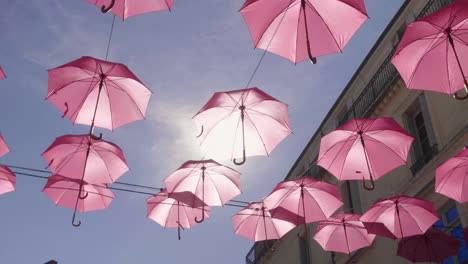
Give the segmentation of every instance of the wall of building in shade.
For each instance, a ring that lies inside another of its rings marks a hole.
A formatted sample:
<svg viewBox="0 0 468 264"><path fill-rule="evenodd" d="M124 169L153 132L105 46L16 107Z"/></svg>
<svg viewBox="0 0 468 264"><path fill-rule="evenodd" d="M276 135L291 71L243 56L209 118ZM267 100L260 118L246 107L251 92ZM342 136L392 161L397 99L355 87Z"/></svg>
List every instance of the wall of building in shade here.
<svg viewBox="0 0 468 264"><path fill-rule="evenodd" d="M433 12L455 1L452 0L425 0L415 1L407 0L393 19L359 68L289 172L287 179L294 179L305 175L339 185L345 204L343 210L349 210L354 213L361 214L378 198L401 193L410 196L419 197L433 202L441 217L439 224L457 226L468 226L468 205L458 203L444 196L434 192L434 171L440 164L454 155L468 144L468 123L466 102L454 100L451 96L445 94L407 89L395 68L390 64L390 59L408 23ZM310 166L316 161L319 150L321 135L329 133L342 124L355 117L392 117L415 137L407 165L396 169L377 181L375 190L370 192L363 189L358 181L344 182L337 182L335 178L316 166ZM392 264L399 263L411 263L405 259L396 256L398 242L387 238L377 237L372 246L352 253L351 256L339 253L325 252L316 241L310 238L308 243L299 239L296 234L302 232L303 227L299 226L280 240L268 243L274 250L266 250L263 242L256 243L246 257L246 264L321 263L331 263L338 264L351 262ZM445 262L449 263L463 263L468 260L468 249L465 242L458 256ZM310 237L314 235L317 224L308 224ZM444 230L453 234L454 230Z"/></svg>

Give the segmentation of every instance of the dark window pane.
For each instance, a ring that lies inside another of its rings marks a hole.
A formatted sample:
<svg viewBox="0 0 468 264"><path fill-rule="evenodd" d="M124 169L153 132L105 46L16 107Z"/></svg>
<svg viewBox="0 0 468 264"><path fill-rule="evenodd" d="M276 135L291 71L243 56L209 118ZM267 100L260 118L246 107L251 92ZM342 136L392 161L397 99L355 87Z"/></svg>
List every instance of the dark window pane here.
<svg viewBox="0 0 468 264"><path fill-rule="evenodd" d="M445 225L442 219L438 220L434 225L434 228L441 230L443 230Z"/></svg>
<svg viewBox="0 0 468 264"><path fill-rule="evenodd" d="M442 264L455 264L455 262L453 258L451 257L449 258L448 258L442 261Z"/></svg>
<svg viewBox="0 0 468 264"><path fill-rule="evenodd" d="M448 225L449 224L453 223L455 220L459 218L459 214L457 209L456 206L455 206L450 209L449 209L445 215L446 217Z"/></svg>

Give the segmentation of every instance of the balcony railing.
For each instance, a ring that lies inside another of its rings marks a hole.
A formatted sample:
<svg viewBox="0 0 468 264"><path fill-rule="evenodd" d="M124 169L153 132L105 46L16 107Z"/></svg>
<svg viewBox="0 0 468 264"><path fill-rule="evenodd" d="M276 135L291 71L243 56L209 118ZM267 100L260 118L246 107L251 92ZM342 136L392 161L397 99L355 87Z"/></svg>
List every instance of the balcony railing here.
<svg viewBox="0 0 468 264"><path fill-rule="evenodd" d="M339 121L339 125L342 125L354 117L365 117L369 116L371 111L380 101L386 93L389 87L399 74L398 72L391 62L391 59L396 49L396 45L392 50L359 96L354 102L350 109ZM418 19L430 14L455 1L456 0L431 0L422 10L417 17Z"/></svg>

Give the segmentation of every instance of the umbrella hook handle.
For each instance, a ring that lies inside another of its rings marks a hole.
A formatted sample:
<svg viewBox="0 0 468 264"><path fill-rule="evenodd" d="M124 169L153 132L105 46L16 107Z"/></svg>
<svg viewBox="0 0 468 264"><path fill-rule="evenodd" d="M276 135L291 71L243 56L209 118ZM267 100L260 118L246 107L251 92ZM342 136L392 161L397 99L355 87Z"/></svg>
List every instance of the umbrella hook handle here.
<svg viewBox="0 0 468 264"><path fill-rule="evenodd" d="M198 217L195 217L195 222L200 223L204 221L205 217L204 208L202 211L202 216L201 220L198 220Z"/></svg>
<svg viewBox="0 0 468 264"><path fill-rule="evenodd" d="M185 230L183 226L181 225L179 221L176 221L176 222L178 225L178 240L181 240L181 229L184 230Z"/></svg>
<svg viewBox="0 0 468 264"><path fill-rule="evenodd" d="M375 183L373 178L372 176L370 177L371 185L369 186L367 186L364 178L363 177L362 184L362 185L364 188L365 189L369 191L371 191L375 189Z"/></svg>
<svg viewBox="0 0 468 264"><path fill-rule="evenodd" d="M102 134L101 132L99 135L100 136L93 135L95 134L90 133L89 135L92 139L97 140L101 140L103 135Z"/></svg>
<svg viewBox="0 0 468 264"><path fill-rule="evenodd" d="M72 225L75 227L79 227L81 225L81 221L78 221L78 223L75 223L76 212L76 208L73 214L72 223Z"/></svg>
<svg viewBox="0 0 468 264"><path fill-rule="evenodd" d="M458 92L457 92L453 94L452 93L453 98L457 99L458 100L464 100L468 99L468 92L465 92L467 93L463 96L458 95Z"/></svg>
<svg viewBox="0 0 468 264"><path fill-rule="evenodd" d="M233 159L233 163L236 165L241 165L245 163L246 161L246 157L245 148L243 151L243 155L242 159L243 157L242 161L238 162L237 162L236 158Z"/></svg>
<svg viewBox="0 0 468 264"><path fill-rule="evenodd" d="M201 133L200 131L199 135L196 136L196 138L198 138L203 134L204 130L204 126L202 124L201 129Z"/></svg>
<svg viewBox="0 0 468 264"><path fill-rule="evenodd" d="M101 12L103 13L106 13L110 11L114 6L115 2L115 0L112 0L109 6L107 8L104 4L101 8Z"/></svg>
<svg viewBox="0 0 468 264"><path fill-rule="evenodd" d="M64 103L66 108L62 116L60 117L63 118L67 115L67 114L69 110L68 103L66 102Z"/></svg>
<svg viewBox="0 0 468 264"><path fill-rule="evenodd" d="M89 193L90 192L86 192L85 190L85 195L83 196L82 197L80 192L79 196L80 197L78 198L83 200L87 198Z"/></svg>

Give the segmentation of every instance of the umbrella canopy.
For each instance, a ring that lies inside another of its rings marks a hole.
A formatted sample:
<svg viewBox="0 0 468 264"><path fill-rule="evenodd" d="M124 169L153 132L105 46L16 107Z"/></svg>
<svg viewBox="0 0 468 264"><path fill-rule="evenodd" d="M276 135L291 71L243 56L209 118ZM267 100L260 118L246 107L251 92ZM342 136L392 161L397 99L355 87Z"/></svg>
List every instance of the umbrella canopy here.
<svg viewBox="0 0 468 264"><path fill-rule="evenodd" d="M0 157L10 152L10 150L7 145L1 133L0 134Z"/></svg>
<svg viewBox="0 0 468 264"><path fill-rule="evenodd" d="M7 166L0 164L0 194L3 194L8 192L15 191L16 187L16 177L15 175Z"/></svg>
<svg viewBox="0 0 468 264"><path fill-rule="evenodd" d="M380 236L385 237L396 240L398 238L391 232L388 229L385 225L379 222L361 222L365 225L364 226L369 234L374 234Z"/></svg>
<svg viewBox="0 0 468 264"><path fill-rule="evenodd" d="M376 201L360 219L363 222L378 222L384 224L387 229L396 237L399 238L423 234L436 222L439 218L433 204L426 200L400 195L388 198L382 198Z"/></svg>
<svg viewBox="0 0 468 264"><path fill-rule="evenodd" d="M42 155L48 164L53 173L62 175L72 179L76 179L98 184L115 182L121 175L129 170L127 166L125 158L121 149L116 145L110 142L105 141L101 139L95 139L89 135L66 135L58 138L51 145Z"/></svg>
<svg viewBox="0 0 468 264"><path fill-rule="evenodd" d="M130 17L152 12L166 10L170 10L174 0L111 0L84 0L90 3L100 7L102 12L109 12L109 11L124 20Z"/></svg>
<svg viewBox="0 0 468 264"><path fill-rule="evenodd" d="M62 66L52 69L48 71L49 79L48 93L46 99L52 103L59 109L74 123L90 125L91 129L96 126L112 130L134 121L144 119L149 99L152 93L125 65L101 60L86 56Z"/></svg>
<svg viewBox="0 0 468 264"><path fill-rule="evenodd" d="M368 234L368 233L363 223L359 220L362 215L343 213L339 214L319 223L314 238L322 247L326 251L331 251L340 252L348 254L361 248L368 247L371 245L376 235Z"/></svg>
<svg viewBox="0 0 468 264"><path fill-rule="evenodd" d="M284 181L278 184L275 188L264 200L266 207L271 208L275 208L280 206L298 215L303 218L304 223L308 223L320 221L328 219L337 209L343 205L343 202L338 189L335 185L312 179L313 178L305 177L300 179ZM273 212L271 217L276 218L276 213Z"/></svg>
<svg viewBox="0 0 468 264"><path fill-rule="evenodd" d="M147 200L147 217L156 222L165 228L179 228L179 240L180 238L180 228L185 229L190 228L196 224L195 217L203 212L204 218L209 217L210 213L209 208L205 209L206 204L205 204L193 194L188 192L180 193L168 193L166 188L148 199Z"/></svg>
<svg viewBox="0 0 468 264"><path fill-rule="evenodd" d="M467 85L468 55L468 37L465 33L468 28L466 21L468 18L468 0L459 0L454 3L408 25L407 29L400 42L392 59L392 62L398 70L409 89L416 89L440 92L450 94L454 94Z"/></svg>
<svg viewBox="0 0 468 264"><path fill-rule="evenodd" d="M341 52L350 39L368 17L365 8L363 0L329 0L325 1L313 0L247 0L240 11L246 22L253 40L256 47L266 50L286 58L296 63L309 58L315 63L315 57L331 53Z"/></svg>
<svg viewBox="0 0 468 264"><path fill-rule="evenodd" d="M371 190L374 188L374 181L397 167L406 164L407 157L412 143L414 139L392 118L378 118L376 119L354 119L341 126L321 139L320 150L317 164L326 169L339 180L362 180L365 188ZM364 180L371 180L371 187L365 186Z"/></svg>
<svg viewBox="0 0 468 264"><path fill-rule="evenodd" d="M399 241L398 246L397 255L413 262L440 262L449 257L458 255L458 250L461 246L461 242L456 238L438 230L434 229L429 229L425 234L412 236L403 238Z"/></svg>
<svg viewBox="0 0 468 264"><path fill-rule="evenodd" d="M2 68L1 67L0 65L0 80L6 78L6 76Z"/></svg>
<svg viewBox="0 0 468 264"><path fill-rule="evenodd" d="M303 222L303 220L298 219L297 215L281 207L278 207L272 210L268 209L263 202L253 202L248 205L242 210L232 217L235 233L245 237L255 242L273 239L279 239L282 237L292 229ZM271 217L274 211L275 218Z"/></svg>
<svg viewBox="0 0 468 264"><path fill-rule="evenodd" d="M466 147L450 159L446 161L442 164L436 169L436 174L435 191L442 194L447 196L461 203L468 202L468 190L465 189L465 187L468 183L468 147Z"/></svg>
<svg viewBox="0 0 468 264"><path fill-rule="evenodd" d="M59 175L54 175L49 177L43 191L56 205L74 209L72 224L75 226L80 226L81 221L77 224L74 223L76 211L84 212L98 210L106 209L109 205L115 196L109 188L105 185L90 184L83 180L69 178Z"/></svg>
<svg viewBox="0 0 468 264"><path fill-rule="evenodd" d="M288 106L265 93L257 88L244 89L226 92L221 92L215 93L207 103L193 118L198 130L201 132L199 136L202 146L208 153L220 158L226 158L233 159L235 163L239 165L245 162L245 156L269 155L274 148L287 136L292 133L289 122L288 111ZM239 162L234 159L242 156L243 160Z"/></svg>
<svg viewBox="0 0 468 264"><path fill-rule="evenodd" d="M167 177L164 181L167 187L168 192L176 193L181 192L190 192L203 201L203 206L205 203L209 206L221 206L231 199L241 193L240 186L240 174L236 171L228 167L222 165L212 160L207 160L195 161L191 160L186 162L173 173ZM202 219L200 222L204 219L202 215Z"/></svg>

